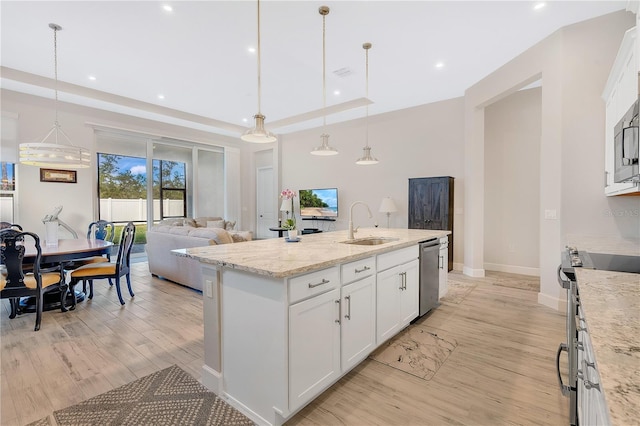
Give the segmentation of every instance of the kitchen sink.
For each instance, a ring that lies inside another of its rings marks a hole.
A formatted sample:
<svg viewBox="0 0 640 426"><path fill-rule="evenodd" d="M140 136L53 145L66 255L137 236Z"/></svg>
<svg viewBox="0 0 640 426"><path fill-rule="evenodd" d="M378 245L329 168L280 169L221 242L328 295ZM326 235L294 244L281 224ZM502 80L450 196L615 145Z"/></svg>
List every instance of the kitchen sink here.
<svg viewBox="0 0 640 426"><path fill-rule="evenodd" d="M398 238L374 237L367 237L363 238L356 239L343 241L341 242L345 244L362 245L368 245L366 246L374 245L378 245L387 243L395 241L398 241Z"/></svg>

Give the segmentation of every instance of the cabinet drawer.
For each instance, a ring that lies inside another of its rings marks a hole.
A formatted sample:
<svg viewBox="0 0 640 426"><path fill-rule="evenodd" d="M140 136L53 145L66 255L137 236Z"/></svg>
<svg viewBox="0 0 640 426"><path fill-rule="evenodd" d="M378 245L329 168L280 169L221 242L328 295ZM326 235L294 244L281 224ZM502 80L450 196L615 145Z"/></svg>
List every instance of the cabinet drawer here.
<svg viewBox="0 0 640 426"><path fill-rule="evenodd" d="M376 271L376 262L375 257L372 257L348 263L341 266L342 278L342 284L347 284L354 281L373 275Z"/></svg>
<svg viewBox="0 0 640 426"><path fill-rule="evenodd" d="M414 245L409 247L378 255L377 258L377 271L379 272L394 266L406 263L412 260L419 258L419 249L418 245Z"/></svg>
<svg viewBox="0 0 640 426"><path fill-rule="evenodd" d="M289 300L291 304L306 298L339 287L339 270L337 266L330 268L321 270L289 279Z"/></svg>

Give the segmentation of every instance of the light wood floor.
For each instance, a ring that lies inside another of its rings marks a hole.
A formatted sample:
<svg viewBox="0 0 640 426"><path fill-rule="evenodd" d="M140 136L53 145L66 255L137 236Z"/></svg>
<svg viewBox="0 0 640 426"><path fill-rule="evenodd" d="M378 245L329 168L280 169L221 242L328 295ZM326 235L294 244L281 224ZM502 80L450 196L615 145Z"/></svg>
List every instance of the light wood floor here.
<svg viewBox="0 0 640 426"><path fill-rule="evenodd" d="M436 425L447 424L492 425L539 424L562 425L568 423L568 401L559 394L555 372L555 350L563 338L564 316L537 304L537 280L528 277L490 272L487 278L473 279L452 271L448 278L463 289L419 322L440 336L457 340L457 347L431 380L427 381L372 360L366 360L287 423L293 425ZM203 336L201 294L175 284L151 277L144 262L133 266L133 285L136 297L120 307L114 290L103 281L95 282L96 294L93 300L80 303L75 312L44 312L41 331L34 332L34 313L8 320L8 301L1 301L1 408L0 425L24 425L64 408L169 366L176 364L198 379L203 361Z"/></svg>

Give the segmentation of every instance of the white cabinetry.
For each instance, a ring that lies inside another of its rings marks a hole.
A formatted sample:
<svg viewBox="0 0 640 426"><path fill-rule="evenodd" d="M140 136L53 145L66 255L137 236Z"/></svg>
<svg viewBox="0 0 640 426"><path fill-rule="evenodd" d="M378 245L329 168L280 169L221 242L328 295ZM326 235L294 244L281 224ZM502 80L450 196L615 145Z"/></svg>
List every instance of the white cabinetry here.
<svg viewBox="0 0 640 426"><path fill-rule="evenodd" d="M418 259L419 252L417 246L378 256L378 270L376 287L377 291L377 312L376 340L378 345L394 335L418 316L419 300L418 273L419 264Z"/></svg>
<svg viewBox="0 0 640 426"><path fill-rule="evenodd" d="M627 194L640 191L640 183L627 182L623 183L614 183L615 164L614 127L638 98L638 74L640 70L640 62L638 58L637 39L637 28L635 27L626 32L613 65L602 96L606 106L605 131L605 194L609 196Z"/></svg>
<svg viewBox="0 0 640 426"><path fill-rule="evenodd" d="M290 407L298 407L309 400L325 387L332 383L340 374L340 332L339 315L340 289L335 289L290 306L289 313L289 396Z"/></svg>
<svg viewBox="0 0 640 426"><path fill-rule="evenodd" d="M311 273L291 279L289 283L292 303L289 308L289 408L293 410L303 405L335 381L342 373L347 371L364 359L375 347L375 256L341 266L342 288L337 288L338 279L337 268ZM300 301L304 296L312 296Z"/></svg>
<svg viewBox="0 0 640 426"><path fill-rule="evenodd" d="M611 424L605 399L601 388L595 355L582 309L578 307L579 326L578 335L577 350L578 366L577 375L578 419L580 424L598 426Z"/></svg>
<svg viewBox="0 0 640 426"><path fill-rule="evenodd" d="M376 346L375 334L376 312L375 258L373 257L364 260L342 265L342 281L343 285L341 303L342 312L341 325L341 360L342 372L346 372L363 360Z"/></svg>
<svg viewBox="0 0 640 426"><path fill-rule="evenodd" d="M438 265L439 269L439 299L443 297L447 294L448 290L448 236L440 238L439 263Z"/></svg>

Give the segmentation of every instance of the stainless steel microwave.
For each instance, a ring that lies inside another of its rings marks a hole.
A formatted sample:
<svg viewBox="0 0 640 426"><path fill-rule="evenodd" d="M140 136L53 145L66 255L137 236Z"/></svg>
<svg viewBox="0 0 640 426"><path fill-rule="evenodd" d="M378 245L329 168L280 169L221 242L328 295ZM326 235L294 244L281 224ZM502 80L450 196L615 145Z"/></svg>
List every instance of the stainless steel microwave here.
<svg viewBox="0 0 640 426"><path fill-rule="evenodd" d="M640 181L639 158L639 101L637 100L615 126L614 131L615 137L614 141L615 161L614 182L618 183L632 181Z"/></svg>

